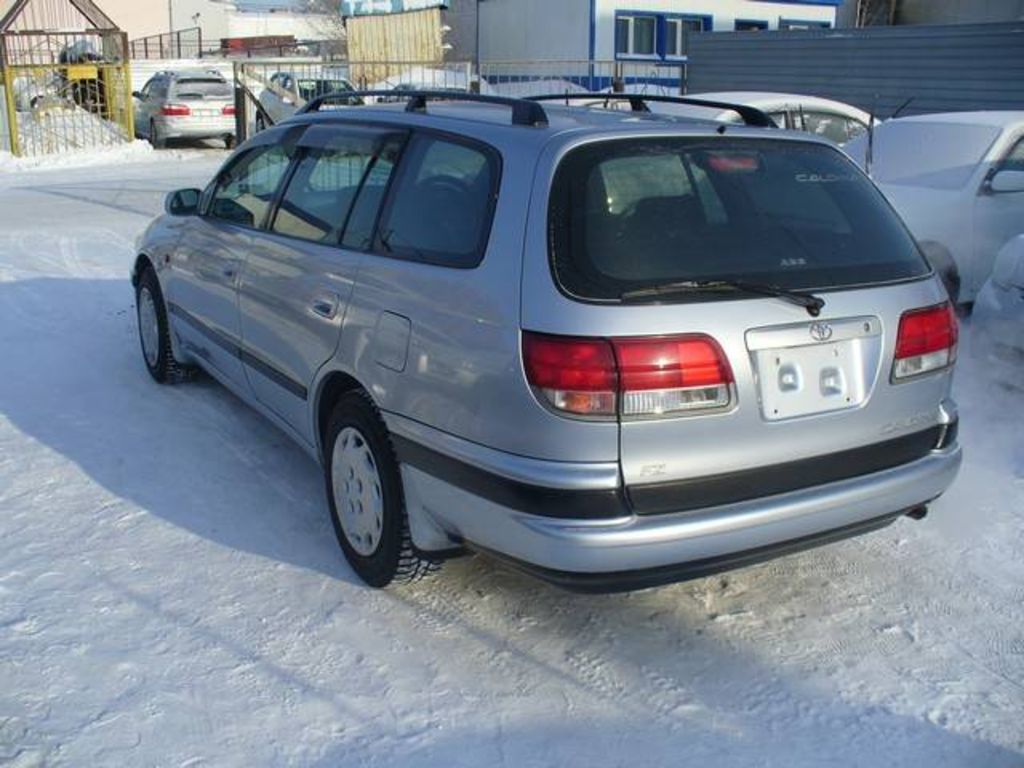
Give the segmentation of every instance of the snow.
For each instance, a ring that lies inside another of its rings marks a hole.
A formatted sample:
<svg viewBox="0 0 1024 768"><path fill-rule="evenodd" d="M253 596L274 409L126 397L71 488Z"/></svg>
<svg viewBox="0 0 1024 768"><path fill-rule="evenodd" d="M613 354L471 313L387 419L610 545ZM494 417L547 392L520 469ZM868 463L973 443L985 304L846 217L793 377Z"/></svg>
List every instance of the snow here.
<svg viewBox="0 0 1024 768"><path fill-rule="evenodd" d="M63 169L144 163L153 164L175 162L194 157L200 154L200 150L162 150L157 153L147 141L136 140L129 143L71 151L65 151L52 155L16 157L7 152L0 152L0 172L51 171L55 169Z"/></svg>
<svg viewBox="0 0 1024 768"><path fill-rule="evenodd" d="M903 519L882 532L721 576L628 595L576 597L473 557L450 562L434 581L382 592L364 588L345 565L330 528L319 469L281 434L209 379L170 389L151 382L138 352L129 272L135 236L160 209L167 190L204 183L224 156L220 154L0 176L0 764L15 766L436 766L681 766L1023 766L1024 762L1024 396L992 387L970 352L971 328L967 325L958 383L966 461L961 477L923 523Z"/></svg>

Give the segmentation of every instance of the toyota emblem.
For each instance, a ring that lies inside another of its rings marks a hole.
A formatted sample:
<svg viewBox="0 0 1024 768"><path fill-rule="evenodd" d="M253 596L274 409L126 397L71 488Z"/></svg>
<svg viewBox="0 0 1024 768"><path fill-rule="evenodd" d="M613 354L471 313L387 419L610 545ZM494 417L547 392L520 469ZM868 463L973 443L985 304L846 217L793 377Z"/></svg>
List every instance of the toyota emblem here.
<svg viewBox="0 0 1024 768"><path fill-rule="evenodd" d="M809 331L812 338L819 342L825 342L831 339L833 335L833 328L829 323L817 322L810 325Z"/></svg>

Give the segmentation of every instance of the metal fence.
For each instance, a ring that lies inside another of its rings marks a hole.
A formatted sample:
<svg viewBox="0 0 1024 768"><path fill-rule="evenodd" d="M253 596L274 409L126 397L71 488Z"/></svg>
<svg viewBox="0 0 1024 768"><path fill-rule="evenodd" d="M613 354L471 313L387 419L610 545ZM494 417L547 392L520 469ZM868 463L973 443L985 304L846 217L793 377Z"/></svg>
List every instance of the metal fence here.
<svg viewBox="0 0 1024 768"><path fill-rule="evenodd" d="M329 59L302 59L280 58L234 61L234 79L236 94L236 130L239 141L293 114L314 98L350 87L359 90L395 90L397 99L403 90L415 89L467 91L474 87L473 64L466 62L383 61L357 62Z"/></svg>
<svg viewBox="0 0 1024 768"><path fill-rule="evenodd" d="M181 30L134 39L129 44L129 50L131 58L136 60L200 58L205 51L201 27L194 27Z"/></svg>
<svg viewBox="0 0 1024 768"><path fill-rule="evenodd" d="M0 61L4 62L2 78L5 117L2 121L4 132L4 148L16 155L31 156L121 144L131 140L134 132L130 74L126 53L128 41L123 33L91 31L74 33L11 32L0 35Z"/></svg>
<svg viewBox="0 0 1024 768"><path fill-rule="evenodd" d="M537 61L489 61L480 63L481 89L502 95L519 96L537 95L543 93L595 92L617 90L639 90L669 94L678 93L684 80L685 64L664 65L642 62L628 62L608 60L541 60Z"/></svg>
<svg viewBox="0 0 1024 768"><path fill-rule="evenodd" d="M836 30L695 33L689 36L687 89L694 93L730 90L791 92L822 96L850 103L884 118L909 101L901 113L909 115L950 111L1024 109L1024 22L987 24L879 27Z"/></svg>

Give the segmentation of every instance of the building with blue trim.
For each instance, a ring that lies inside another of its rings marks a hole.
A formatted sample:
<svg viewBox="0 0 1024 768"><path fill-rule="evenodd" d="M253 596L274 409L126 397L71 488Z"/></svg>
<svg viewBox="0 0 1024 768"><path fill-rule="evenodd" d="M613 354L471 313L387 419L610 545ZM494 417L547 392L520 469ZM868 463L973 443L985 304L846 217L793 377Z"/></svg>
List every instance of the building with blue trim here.
<svg viewBox="0 0 1024 768"><path fill-rule="evenodd" d="M683 59L685 34L689 31L743 31L833 28L836 24L836 13L843 0L479 0L481 58L485 60L618 60L669 64Z"/></svg>

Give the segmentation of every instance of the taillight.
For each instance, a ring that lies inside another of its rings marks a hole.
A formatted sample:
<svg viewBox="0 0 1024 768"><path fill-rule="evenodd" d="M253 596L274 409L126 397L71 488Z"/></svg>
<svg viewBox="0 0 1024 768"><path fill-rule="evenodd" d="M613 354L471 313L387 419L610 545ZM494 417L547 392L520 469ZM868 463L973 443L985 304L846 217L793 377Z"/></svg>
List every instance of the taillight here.
<svg viewBox="0 0 1024 768"><path fill-rule="evenodd" d="M225 116L236 116L236 107L232 105L223 106L222 113Z"/></svg>
<svg viewBox="0 0 1024 768"><path fill-rule="evenodd" d="M578 416L607 418L619 414L626 419L650 418L725 407L731 403L733 375L723 351L713 339L702 335L650 338L597 339L540 335L526 332L523 338L523 354L528 381L554 409Z"/></svg>
<svg viewBox="0 0 1024 768"><path fill-rule="evenodd" d="M610 417L616 415L616 397L618 386L618 377L611 345L606 340L548 336L525 332L523 340L523 355L528 380L555 409L580 416Z"/></svg>
<svg viewBox="0 0 1024 768"><path fill-rule="evenodd" d="M163 116L173 117L178 116L187 116L191 115L191 110L189 106L181 104L167 104L162 107L161 112Z"/></svg>
<svg viewBox="0 0 1024 768"><path fill-rule="evenodd" d="M620 373L621 412L624 419L671 415L696 410L722 408L729 405L731 397L732 371L722 350L711 337L700 335L645 339L617 339L612 341Z"/></svg>
<svg viewBox="0 0 1024 768"><path fill-rule="evenodd" d="M940 305L909 311L902 315L897 337L893 375L893 380L901 380L947 368L955 362L958 342L958 325L952 305L946 302Z"/></svg>

